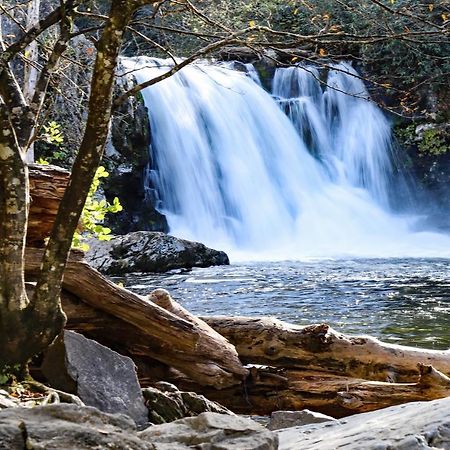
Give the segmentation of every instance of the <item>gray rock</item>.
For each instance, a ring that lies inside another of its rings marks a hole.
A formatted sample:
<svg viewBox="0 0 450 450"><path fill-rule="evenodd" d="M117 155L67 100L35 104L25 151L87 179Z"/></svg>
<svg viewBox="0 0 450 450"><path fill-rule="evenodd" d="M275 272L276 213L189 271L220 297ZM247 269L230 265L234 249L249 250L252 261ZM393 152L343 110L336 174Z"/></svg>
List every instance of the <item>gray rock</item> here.
<svg viewBox="0 0 450 450"><path fill-rule="evenodd" d="M340 448L348 450L432 450L450 450L450 397L443 399L426 402L416 402L392 407L372 412L360 414L341 419L338 423L332 422L285 429L278 431L280 442L280 450L297 450L301 448L311 450L330 450Z"/></svg>
<svg viewBox="0 0 450 450"><path fill-rule="evenodd" d="M148 413L138 381L134 364L130 358L122 356L106 347L77 333L70 331L65 331L46 352L42 369L51 386L57 389L77 395L86 405L95 407L104 412L126 414L135 420L136 424L141 427L148 424Z"/></svg>
<svg viewBox="0 0 450 450"><path fill-rule="evenodd" d="M204 267L229 264L228 256L223 252L211 249L200 243L180 239L158 232L138 231L121 236L117 236L109 241L90 241L90 249L86 256L87 261L101 272L110 275L120 275L132 272L164 272L169 270L181 268Z"/></svg>
<svg viewBox="0 0 450 450"><path fill-rule="evenodd" d="M300 411L276 411L272 412L268 426L269 430L275 430L292 427L306 425L331 421L338 422L337 420L329 416L316 412L305 409Z"/></svg>
<svg viewBox="0 0 450 450"><path fill-rule="evenodd" d="M0 390L0 410L2 409L20 406L20 402L16 399L14 397L10 396L8 392L4 390Z"/></svg>
<svg viewBox="0 0 450 450"><path fill-rule="evenodd" d="M151 444L138 438L134 422L129 417L122 415L112 415L101 412L94 408L63 404L30 408L10 408L0 412L0 450L21 450L25 449L42 450L70 450L99 449L148 450L153 449Z"/></svg>
<svg viewBox="0 0 450 450"><path fill-rule="evenodd" d="M142 390L146 405L149 410L149 418L152 423L159 424L170 422L186 417L190 417L195 416L204 412L213 412L234 415L232 412L220 405L207 399L203 396L192 392L180 392L175 386L168 383L161 382L157 384L162 386L165 391L150 387Z"/></svg>
<svg viewBox="0 0 450 450"><path fill-rule="evenodd" d="M278 439L276 434L266 429L252 420L241 417L207 412L195 417L181 419L171 423L153 426L139 433L138 436L142 439L153 444L156 450L185 450L191 448L196 448L204 450L276 450L278 446Z"/></svg>

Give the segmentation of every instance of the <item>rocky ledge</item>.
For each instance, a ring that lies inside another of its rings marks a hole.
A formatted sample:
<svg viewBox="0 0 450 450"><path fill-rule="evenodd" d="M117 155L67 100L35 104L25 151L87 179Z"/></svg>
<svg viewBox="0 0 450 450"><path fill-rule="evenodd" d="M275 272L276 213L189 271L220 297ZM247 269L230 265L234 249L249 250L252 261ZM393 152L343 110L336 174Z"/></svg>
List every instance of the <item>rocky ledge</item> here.
<svg viewBox="0 0 450 450"><path fill-rule="evenodd" d="M159 232L138 231L121 236L117 236L109 241L94 241L90 243L90 249L86 255L87 261L94 267L101 272L108 275L121 275L133 272L164 272L174 269L198 267L207 267L215 265L229 265L228 256L222 251L211 249L200 243L184 240Z"/></svg>

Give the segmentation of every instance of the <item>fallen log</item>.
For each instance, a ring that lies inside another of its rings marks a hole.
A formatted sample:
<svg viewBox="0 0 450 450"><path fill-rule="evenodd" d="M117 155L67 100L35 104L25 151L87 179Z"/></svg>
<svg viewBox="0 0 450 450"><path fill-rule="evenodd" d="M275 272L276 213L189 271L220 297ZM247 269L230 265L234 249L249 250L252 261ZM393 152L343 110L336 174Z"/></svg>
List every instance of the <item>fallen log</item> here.
<svg viewBox="0 0 450 450"><path fill-rule="evenodd" d="M120 287L107 279L81 259L75 252L68 262L64 276L63 286L65 290L96 310L96 314L105 316L99 320L103 327L103 332L111 336L117 334L131 346L135 338L140 352L179 370L201 385L207 385L219 389L235 384L239 384L248 372L242 365L233 346L206 325L200 327L167 311L154 303ZM38 272L43 254L42 249L26 248L26 275L29 277ZM93 325L86 321L87 330ZM125 332L121 332L122 327Z"/></svg>
<svg viewBox="0 0 450 450"><path fill-rule="evenodd" d="M225 406L236 413L266 415L277 410L294 410L311 409L338 418L414 401L427 401L450 396L450 379L430 366L420 366L418 380L414 383L390 383L340 376L321 371L290 369L282 369L264 366L247 366L251 374L242 386L235 386L218 391L196 384L180 375L169 380L184 390L193 390Z"/></svg>
<svg viewBox="0 0 450 450"><path fill-rule="evenodd" d="M443 351L422 349L385 343L369 336L348 336L338 332L325 324L306 326L296 326L271 318L227 317L218 316L201 318L209 325L235 346L243 363L263 364L286 368L302 368L369 380L396 382L411 382L416 380L419 373L417 367L419 363L432 366L445 374L450 374L450 350Z"/></svg>

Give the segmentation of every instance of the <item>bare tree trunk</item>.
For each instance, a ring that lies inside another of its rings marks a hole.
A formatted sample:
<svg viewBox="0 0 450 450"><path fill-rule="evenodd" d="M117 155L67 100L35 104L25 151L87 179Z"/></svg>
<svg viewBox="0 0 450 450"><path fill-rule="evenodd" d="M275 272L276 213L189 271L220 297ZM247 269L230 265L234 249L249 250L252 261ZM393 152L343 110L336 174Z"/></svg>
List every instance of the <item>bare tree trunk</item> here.
<svg viewBox="0 0 450 450"><path fill-rule="evenodd" d="M39 54L38 53L38 44L35 40L30 43L25 52L27 60L24 67L24 81L23 92L26 100L29 104L34 96L38 77L38 70L36 65L38 61ZM40 0L32 0L28 6L26 29L28 32L39 20ZM27 162L34 162L34 144L31 143L27 151Z"/></svg>

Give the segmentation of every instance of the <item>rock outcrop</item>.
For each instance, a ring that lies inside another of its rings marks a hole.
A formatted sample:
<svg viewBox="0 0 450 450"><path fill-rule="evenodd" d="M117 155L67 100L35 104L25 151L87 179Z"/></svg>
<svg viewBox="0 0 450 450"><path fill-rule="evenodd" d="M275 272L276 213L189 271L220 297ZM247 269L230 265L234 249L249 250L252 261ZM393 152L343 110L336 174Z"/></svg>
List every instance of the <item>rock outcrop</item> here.
<svg viewBox="0 0 450 450"><path fill-rule="evenodd" d="M204 413L199 416L180 420L167 424L153 426L141 432L137 432L134 422L127 416L119 414L108 414L91 407L83 407L66 404L29 408L10 408L0 411L0 450L21 450L25 449L68 450L107 449L124 450L186 450L190 449L217 450L277 450L278 436L250 419L213 413Z"/></svg>
<svg viewBox="0 0 450 450"><path fill-rule="evenodd" d="M152 423L157 424L166 423L186 417L191 417L196 416L204 412L212 412L233 415L235 414L217 403L211 401L201 395L191 392L181 392L175 385L165 382L157 382L156 388L150 387L143 389L143 393L146 404L149 410L149 418Z"/></svg>
<svg viewBox="0 0 450 450"><path fill-rule="evenodd" d="M133 362L130 358L123 356L96 342L72 331L66 331L47 349L44 360L42 370L52 387L78 396L86 405L95 407L104 412L125 414L131 417L141 428L148 424L148 411L145 405Z"/></svg>
<svg viewBox="0 0 450 450"><path fill-rule="evenodd" d="M275 430L318 423L329 422L339 422L332 417L316 412L305 409L300 411L276 411L272 412L268 426L269 430Z"/></svg>
<svg viewBox="0 0 450 450"><path fill-rule="evenodd" d="M206 267L214 265L225 265L230 263L225 252L211 249L202 244L181 239L159 232L138 231L122 236L116 236L110 241L99 241L90 243L90 249L86 256L88 262L102 273L110 275L121 275L133 272L163 272L174 269L198 267Z"/></svg>
<svg viewBox="0 0 450 450"><path fill-rule="evenodd" d="M141 95L129 98L115 110L111 122L111 131L105 151L107 168L110 175L103 183L103 188L106 198L111 201L118 196L123 207L121 212L107 216L105 224L112 229L114 234L124 234L138 230L168 232L168 225L165 216L157 211L158 194L152 185L148 172L152 164L150 148L151 142L151 133L148 113ZM117 79L115 95L119 96L130 89L136 82L132 73ZM119 71L122 70L119 64Z"/></svg>
<svg viewBox="0 0 450 450"><path fill-rule="evenodd" d="M58 404L59 405L44 406L32 408L10 408L0 411L0 450L21 450L25 449L68 450L106 449L153 450L152 444L137 437L135 424L131 418L118 414L114 415L103 413L93 407L82 407L66 404Z"/></svg>
<svg viewBox="0 0 450 450"><path fill-rule="evenodd" d="M203 413L196 417L186 418L174 422L151 427L139 433L139 437L153 444L156 450L185 450L199 448L206 450L276 450L278 446L278 438L276 434L266 429L261 425L247 418L213 413Z"/></svg>
<svg viewBox="0 0 450 450"><path fill-rule="evenodd" d="M370 450L403 450L450 449L450 397L444 399L427 402L415 402L392 407L368 413L360 414L341 419L338 423L332 422L285 429L278 432L280 440L279 450L332 450L343 447L347 450L357 450L361 449Z"/></svg>

